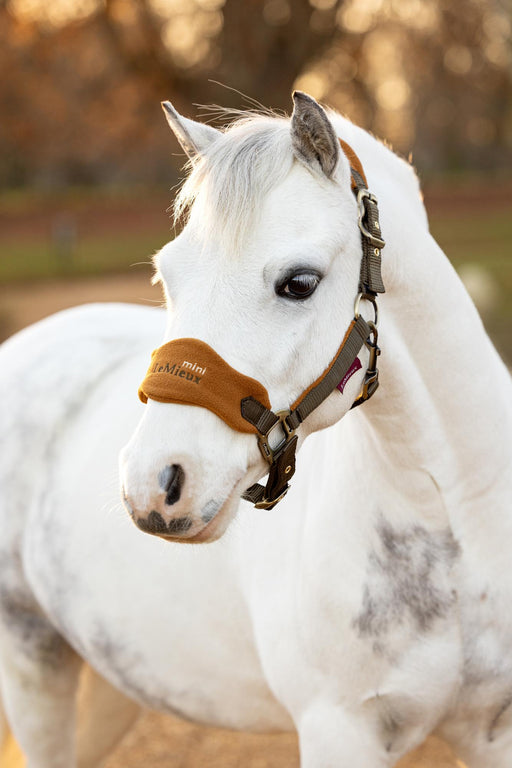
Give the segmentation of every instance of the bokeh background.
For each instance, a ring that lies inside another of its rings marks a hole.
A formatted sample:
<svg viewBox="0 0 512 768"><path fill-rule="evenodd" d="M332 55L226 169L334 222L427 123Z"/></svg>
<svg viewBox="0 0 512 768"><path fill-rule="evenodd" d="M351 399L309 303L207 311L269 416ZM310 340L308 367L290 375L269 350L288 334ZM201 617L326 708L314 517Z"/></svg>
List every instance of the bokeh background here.
<svg viewBox="0 0 512 768"><path fill-rule="evenodd" d="M184 159L163 118L158 102L170 98L184 114L210 120L212 103L240 109L257 103L289 112L293 87L302 89L345 114L412 159L422 180L432 231L465 280L501 353L512 364L512 0L50 0L0 0L0 339L57 309L90 300L162 301L159 288L149 286L151 255L172 236L168 210ZM294 738L265 741L181 725L152 717L145 719L109 767L139 765L143 755L148 767L237 766L248 768L298 765ZM416 755L412 766L456 766L437 744Z"/></svg>

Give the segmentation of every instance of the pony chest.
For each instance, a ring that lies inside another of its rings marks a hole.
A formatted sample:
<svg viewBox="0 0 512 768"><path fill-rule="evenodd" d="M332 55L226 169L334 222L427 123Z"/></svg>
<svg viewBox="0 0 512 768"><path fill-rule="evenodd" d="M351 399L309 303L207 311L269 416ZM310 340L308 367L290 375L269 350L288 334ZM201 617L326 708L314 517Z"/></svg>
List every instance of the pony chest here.
<svg viewBox="0 0 512 768"><path fill-rule="evenodd" d="M78 530L77 517L69 522L53 513L55 505L51 504L41 515L41 524L32 533L26 555L33 585L37 584L38 598L54 625L79 654L116 687L143 705L203 723L249 729L290 728L289 720L272 695L264 678L252 644L251 634L227 568L211 547L193 551L143 536L131 526L119 526L116 538L109 534L109 517L89 510L96 525ZM229 622L220 620L229 615Z"/></svg>

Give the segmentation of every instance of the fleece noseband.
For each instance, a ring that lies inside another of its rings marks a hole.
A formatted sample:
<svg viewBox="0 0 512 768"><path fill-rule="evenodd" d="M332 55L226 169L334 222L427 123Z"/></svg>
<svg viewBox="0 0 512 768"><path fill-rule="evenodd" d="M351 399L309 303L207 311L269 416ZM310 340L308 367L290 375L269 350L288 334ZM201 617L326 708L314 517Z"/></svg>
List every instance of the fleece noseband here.
<svg viewBox="0 0 512 768"><path fill-rule="evenodd" d="M270 466L266 486L255 484L246 490L242 497L260 508L271 509L287 494L290 480L294 473L298 426L337 388L341 389L350 376L360 365L357 356L363 345L369 349L370 357L361 392L351 407L358 406L370 398L378 387L377 357L381 353L377 343L377 294L385 291L381 275L381 249L386 245L381 236L377 200L368 190L366 178L359 159L350 146L340 139L340 143L351 165L351 187L358 204L358 224L361 232L362 254L358 295L355 301L354 317L335 356L327 368L286 411L272 412L267 390L260 382L235 370L205 342L193 338L177 339L164 344L153 352L150 366L139 390L139 397L145 404L148 399L200 406L212 411L234 430L256 435L262 455ZM358 311L361 300L371 301L375 314L373 321L366 321Z"/></svg>

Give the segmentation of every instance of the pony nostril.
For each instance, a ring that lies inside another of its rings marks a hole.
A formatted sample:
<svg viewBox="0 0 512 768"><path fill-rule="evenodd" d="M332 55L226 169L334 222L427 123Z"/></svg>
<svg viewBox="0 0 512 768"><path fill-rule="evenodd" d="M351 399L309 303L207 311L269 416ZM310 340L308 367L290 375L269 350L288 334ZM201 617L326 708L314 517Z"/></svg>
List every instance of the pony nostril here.
<svg viewBox="0 0 512 768"><path fill-rule="evenodd" d="M174 518L169 521L167 527L167 532L170 534L174 533L179 534L185 533L192 527L193 521L190 517L184 517L180 518Z"/></svg>
<svg viewBox="0 0 512 768"><path fill-rule="evenodd" d="M147 519L141 518L137 519L136 522L137 526L142 530L146 532L156 534L163 533L167 533L167 526L163 518L157 511L153 510L148 515Z"/></svg>
<svg viewBox="0 0 512 768"><path fill-rule="evenodd" d="M160 473L159 478L160 485L166 493L165 502L168 505L173 505L179 500L184 482L185 478L185 474L182 465L174 464L164 468Z"/></svg>
<svg viewBox="0 0 512 768"><path fill-rule="evenodd" d="M171 519L167 524L158 511L152 509L147 518L138 518L135 523L143 532L159 535L170 535L174 534L178 535L186 533L192 526L193 522L190 517L186 517Z"/></svg>

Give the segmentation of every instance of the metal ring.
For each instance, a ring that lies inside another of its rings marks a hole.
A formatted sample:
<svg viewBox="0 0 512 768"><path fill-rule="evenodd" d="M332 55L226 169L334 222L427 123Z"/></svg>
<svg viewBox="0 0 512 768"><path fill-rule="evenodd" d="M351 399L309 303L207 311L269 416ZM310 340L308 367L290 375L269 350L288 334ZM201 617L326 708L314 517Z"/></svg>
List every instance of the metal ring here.
<svg viewBox="0 0 512 768"><path fill-rule="evenodd" d="M355 300L354 309L354 314L356 321L360 315L359 306L360 308L360 302L363 300L370 302L373 305L374 315L373 323L377 328L378 324L378 308L376 298L372 295L360 292L357 296Z"/></svg>

